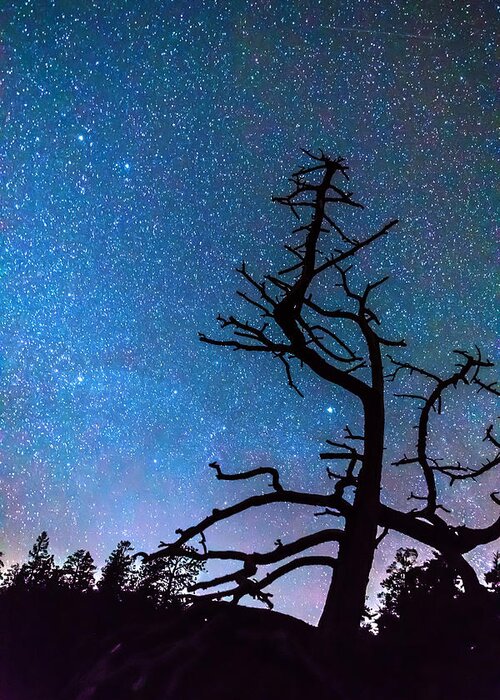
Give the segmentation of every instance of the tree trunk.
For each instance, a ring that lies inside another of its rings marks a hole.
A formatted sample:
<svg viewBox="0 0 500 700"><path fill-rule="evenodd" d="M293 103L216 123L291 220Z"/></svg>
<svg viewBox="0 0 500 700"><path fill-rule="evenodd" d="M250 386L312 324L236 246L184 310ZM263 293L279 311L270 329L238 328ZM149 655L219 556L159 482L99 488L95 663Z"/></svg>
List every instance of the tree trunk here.
<svg viewBox="0 0 500 700"><path fill-rule="evenodd" d="M379 387L364 403L365 428L364 433L364 459L358 477L358 483L352 509L346 520L345 535L339 546L338 560L333 575L325 606L319 624L320 628L329 641L339 648L349 649L355 641L365 606L365 597L376 544L384 438L384 414L383 387Z"/></svg>

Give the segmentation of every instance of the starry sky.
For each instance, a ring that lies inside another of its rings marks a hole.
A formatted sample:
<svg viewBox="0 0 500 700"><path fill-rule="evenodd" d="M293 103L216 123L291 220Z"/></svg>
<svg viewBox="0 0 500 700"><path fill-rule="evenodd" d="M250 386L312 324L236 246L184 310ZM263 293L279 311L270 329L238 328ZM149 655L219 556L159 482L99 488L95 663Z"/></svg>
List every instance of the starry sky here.
<svg viewBox="0 0 500 700"><path fill-rule="evenodd" d="M488 2L407 1L115 0L3 0L0 10L0 193L0 525L7 562L24 556L39 531L47 529L57 558L83 546L90 549L100 564L119 539L129 538L138 549L151 549L213 508L259 490L261 485L217 483L206 463L217 458L227 471L270 464L280 469L283 483L294 488L328 489L324 465L317 456L327 438L339 437L344 424L359 425L356 403L304 371L296 376L305 398L289 390L278 362L200 344L197 331L217 334L216 314L241 309L233 294L240 283L233 269L244 259L257 276L279 268L293 223L287 210L271 203L271 196L288 192L287 177L303 161L301 146L347 157L355 194L368 208L355 218L358 230L369 233L393 217L401 219L397 229L358 258L359 281L390 273L392 281L378 294L377 305L388 333L406 338L410 346L400 357L443 373L453 365L452 348L478 345L492 357L495 343L493 47L493 5ZM485 455L483 428L496 416L492 400L459 390L451 396L431 433L436 453L462 459ZM307 510L283 506L245 516L214 531L210 544L262 550L320 525ZM314 622L318 618L328 581L327 573L300 571L273 587L277 608ZM494 519L495 507L488 497L496 478L490 473L481 486L462 482L453 487L454 520L483 525ZM411 447L417 407L390 400L387 461ZM383 500L405 508L414 475L388 466L384 479ZM371 592L398 546L411 544L391 535L377 554ZM495 545L477 552L473 561L484 571Z"/></svg>

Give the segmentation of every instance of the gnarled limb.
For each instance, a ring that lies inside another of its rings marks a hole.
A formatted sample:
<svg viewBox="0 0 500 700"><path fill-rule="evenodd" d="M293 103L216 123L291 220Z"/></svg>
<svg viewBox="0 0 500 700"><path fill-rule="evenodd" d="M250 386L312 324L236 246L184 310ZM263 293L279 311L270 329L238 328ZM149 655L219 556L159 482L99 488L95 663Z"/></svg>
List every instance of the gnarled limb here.
<svg viewBox="0 0 500 700"><path fill-rule="evenodd" d="M264 473L270 473L273 478L273 492L251 496L235 504L222 509L214 509L211 514L195 525L184 530L180 529L175 531L179 536L175 543L160 543L161 549L146 556L152 559L160 557L174 555L188 542L196 536L201 536L204 544L204 552L200 553L195 551L190 554L193 558L236 559L244 560L248 555L240 552L224 551L211 552L206 545L206 531L212 526L247 510L276 503L284 503L337 509L345 515L352 506L337 493L329 494L317 494L287 490L281 486L277 470L270 468L262 468L229 475L222 472L220 465L216 462L212 462L209 466L215 469L217 478L233 480L253 478ZM332 537L336 533L340 539L342 535L339 531L328 530L326 536ZM284 545L280 545L276 551L287 551ZM306 543L311 541L307 538L303 538ZM313 537L322 535L317 533ZM308 548L314 544L307 544Z"/></svg>
<svg viewBox="0 0 500 700"><path fill-rule="evenodd" d="M232 580L240 581L239 585L230 589L197 596L194 600L206 599L215 600L232 597L234 602L239 602L246 594L265 603L268 607L272 608L273 606L270 600L271 594L262 595L262 590L273 583L281 577L299 568L314 566L318 566L334 568L336 561L334 557L319 555L310 555L295 559L279 567L265 576L259 581L253 580L245 576L239 577L235 574ZM230 582L231 578L226 578L225 583Z"/></svg>
<svg viewBox="0 0 500 700"><path fill-rule="evenodd" d="M208 550L204 552L199 552L195 550L189 550L189 552L183 552L183 556L200 561L217 560L229 560L242 561L251 565L268 565L295 555L313 547L328 542L341 542L343 535L343 530L331 528L318 531L305 536L286 544L281 543L273 550L263 553L254 552L250 553L234 550ZM168 545L156 553L159 556L169 556L176 553L180 546L178 542ZM154 555L149 555L149 558L154 558Z"/></svg>
<svg viewBox="0 0 500 700"><path fill-rule="evenodd" d="M395 381L400 371L407 370L411 374L416 373L433 382L435 386L427 397L413 394L395 394L424 401L418 423L417 453L416 457L404 457L392 464L398 466L412 464L417 464L421 467L427 487L427 493L425 497L411 495L413 499L424 500L426 504L421 511L422 515L431 516L439 508L445 508L437 501L438 491L435 474L440 473L449 477L452 485L455 481L470 478L476 478L500 464L500 452L494 457L475 469L464 468L459 462L455 465L439 465L440 460L430 457L428 453L428 440L430 416L432 412L441 413L443 393L451 387L455 387L460 383L478 385L481 389L497 394L494 383L487 385L479 378L480 369L493 367L493 363L488 360L483 360L479 349L475 356L463 351L454 351L464 359L458 366L457 370L448 377L444 379L423 369L408 363L403 363L388 357L396 369L388 376ZM498 448L498 444L492 434L492 425L487 430L485 438Z"/></svg>
<svg viewBox="0 0 500 700"><path fill-rule="evenodd" d="M216 478L220 480L242 480L252 478L264 474L269 474L272 478L272 483L269 485L276 491L282 492L284 490L280 482L278 470L271 467L263 467L233 474L224 473L217 461L209 463L209 467L216 470Z"/></svg>

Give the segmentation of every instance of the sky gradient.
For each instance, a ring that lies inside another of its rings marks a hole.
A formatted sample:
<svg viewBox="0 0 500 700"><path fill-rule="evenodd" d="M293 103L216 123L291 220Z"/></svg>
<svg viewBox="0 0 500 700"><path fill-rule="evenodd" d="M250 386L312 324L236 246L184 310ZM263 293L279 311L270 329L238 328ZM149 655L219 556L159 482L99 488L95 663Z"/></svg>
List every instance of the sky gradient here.
<svg viewBox="0 0 500 700"><path fill-rule="evenodd" d="M48 530L57 557L87 547L100 563L121 538L148 550L217 506L259 489L259 485L217 483L206 463L217 458L227 471L267 464L280 468L283 483L297 488L328 489L319 454L326 438L338 437L347 421L356 426L357 406L305 371L296 378L305 394L304 400L288 389L280 367L270 360L201 345L196 333L217 334L216 314L238 310L236 266L244 259L258 275L278 269L293 223L287 210L271 203L271 196L288 192L287 177L303 161L301 146L345 156L351 168L352 190L368 208L355 219L359 231L368 233L396 216L401 224L358 260L359 280L392 275L376 303L389 334L406 338L409 348L398 356L443 373L453 365L452 349L479 346L492 357L495 349L494 126L493 110L494 18L490 2L287 2L126 0L5 2L0 10L1 131L0 407L0 523L7 562L24 556L40 530ZM463 459L484 454L483 431L496 415L492 400L457 391L432 435L438 454ZM306 510L283 507L242 518L218 530L211 542L261 549L318 525ZM277 608L315 621L320 610L327 582L326 572L300 573L274 587ZM487 496L496 486L492 473L482 486L461 482L455 486L455 519L483 525L494 519L495 507ZM387 457L399 457L414 441L415 406L390 402ZM410 476L389 467L384 480L384 500L406 507ZM378 579L402 540L390 536L377 556L373 581ZM476 564L485 570L494 545L476 554Z"/></svg>

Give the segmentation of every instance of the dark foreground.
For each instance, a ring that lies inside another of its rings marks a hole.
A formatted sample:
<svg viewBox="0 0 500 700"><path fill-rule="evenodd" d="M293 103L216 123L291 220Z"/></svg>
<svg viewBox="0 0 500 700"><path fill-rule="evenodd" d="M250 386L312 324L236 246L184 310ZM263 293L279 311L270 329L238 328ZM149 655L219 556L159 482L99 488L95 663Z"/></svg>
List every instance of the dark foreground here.
<svg viewBox="0 0 500 700"><path fill-rule="evenodd" d="M4 594L0 600L0 700L238 700L338 700L464 700L500 697L500 613L498 596L491 596L486 604L451 605L450 610L421 610L414 620L390 625L379 635L360 634L359 647L349 661L331 653L314 627L278 613L223 604L159 612L133 599L120 603L93 592L81 597L69 591L35 591Z"/></svg>

